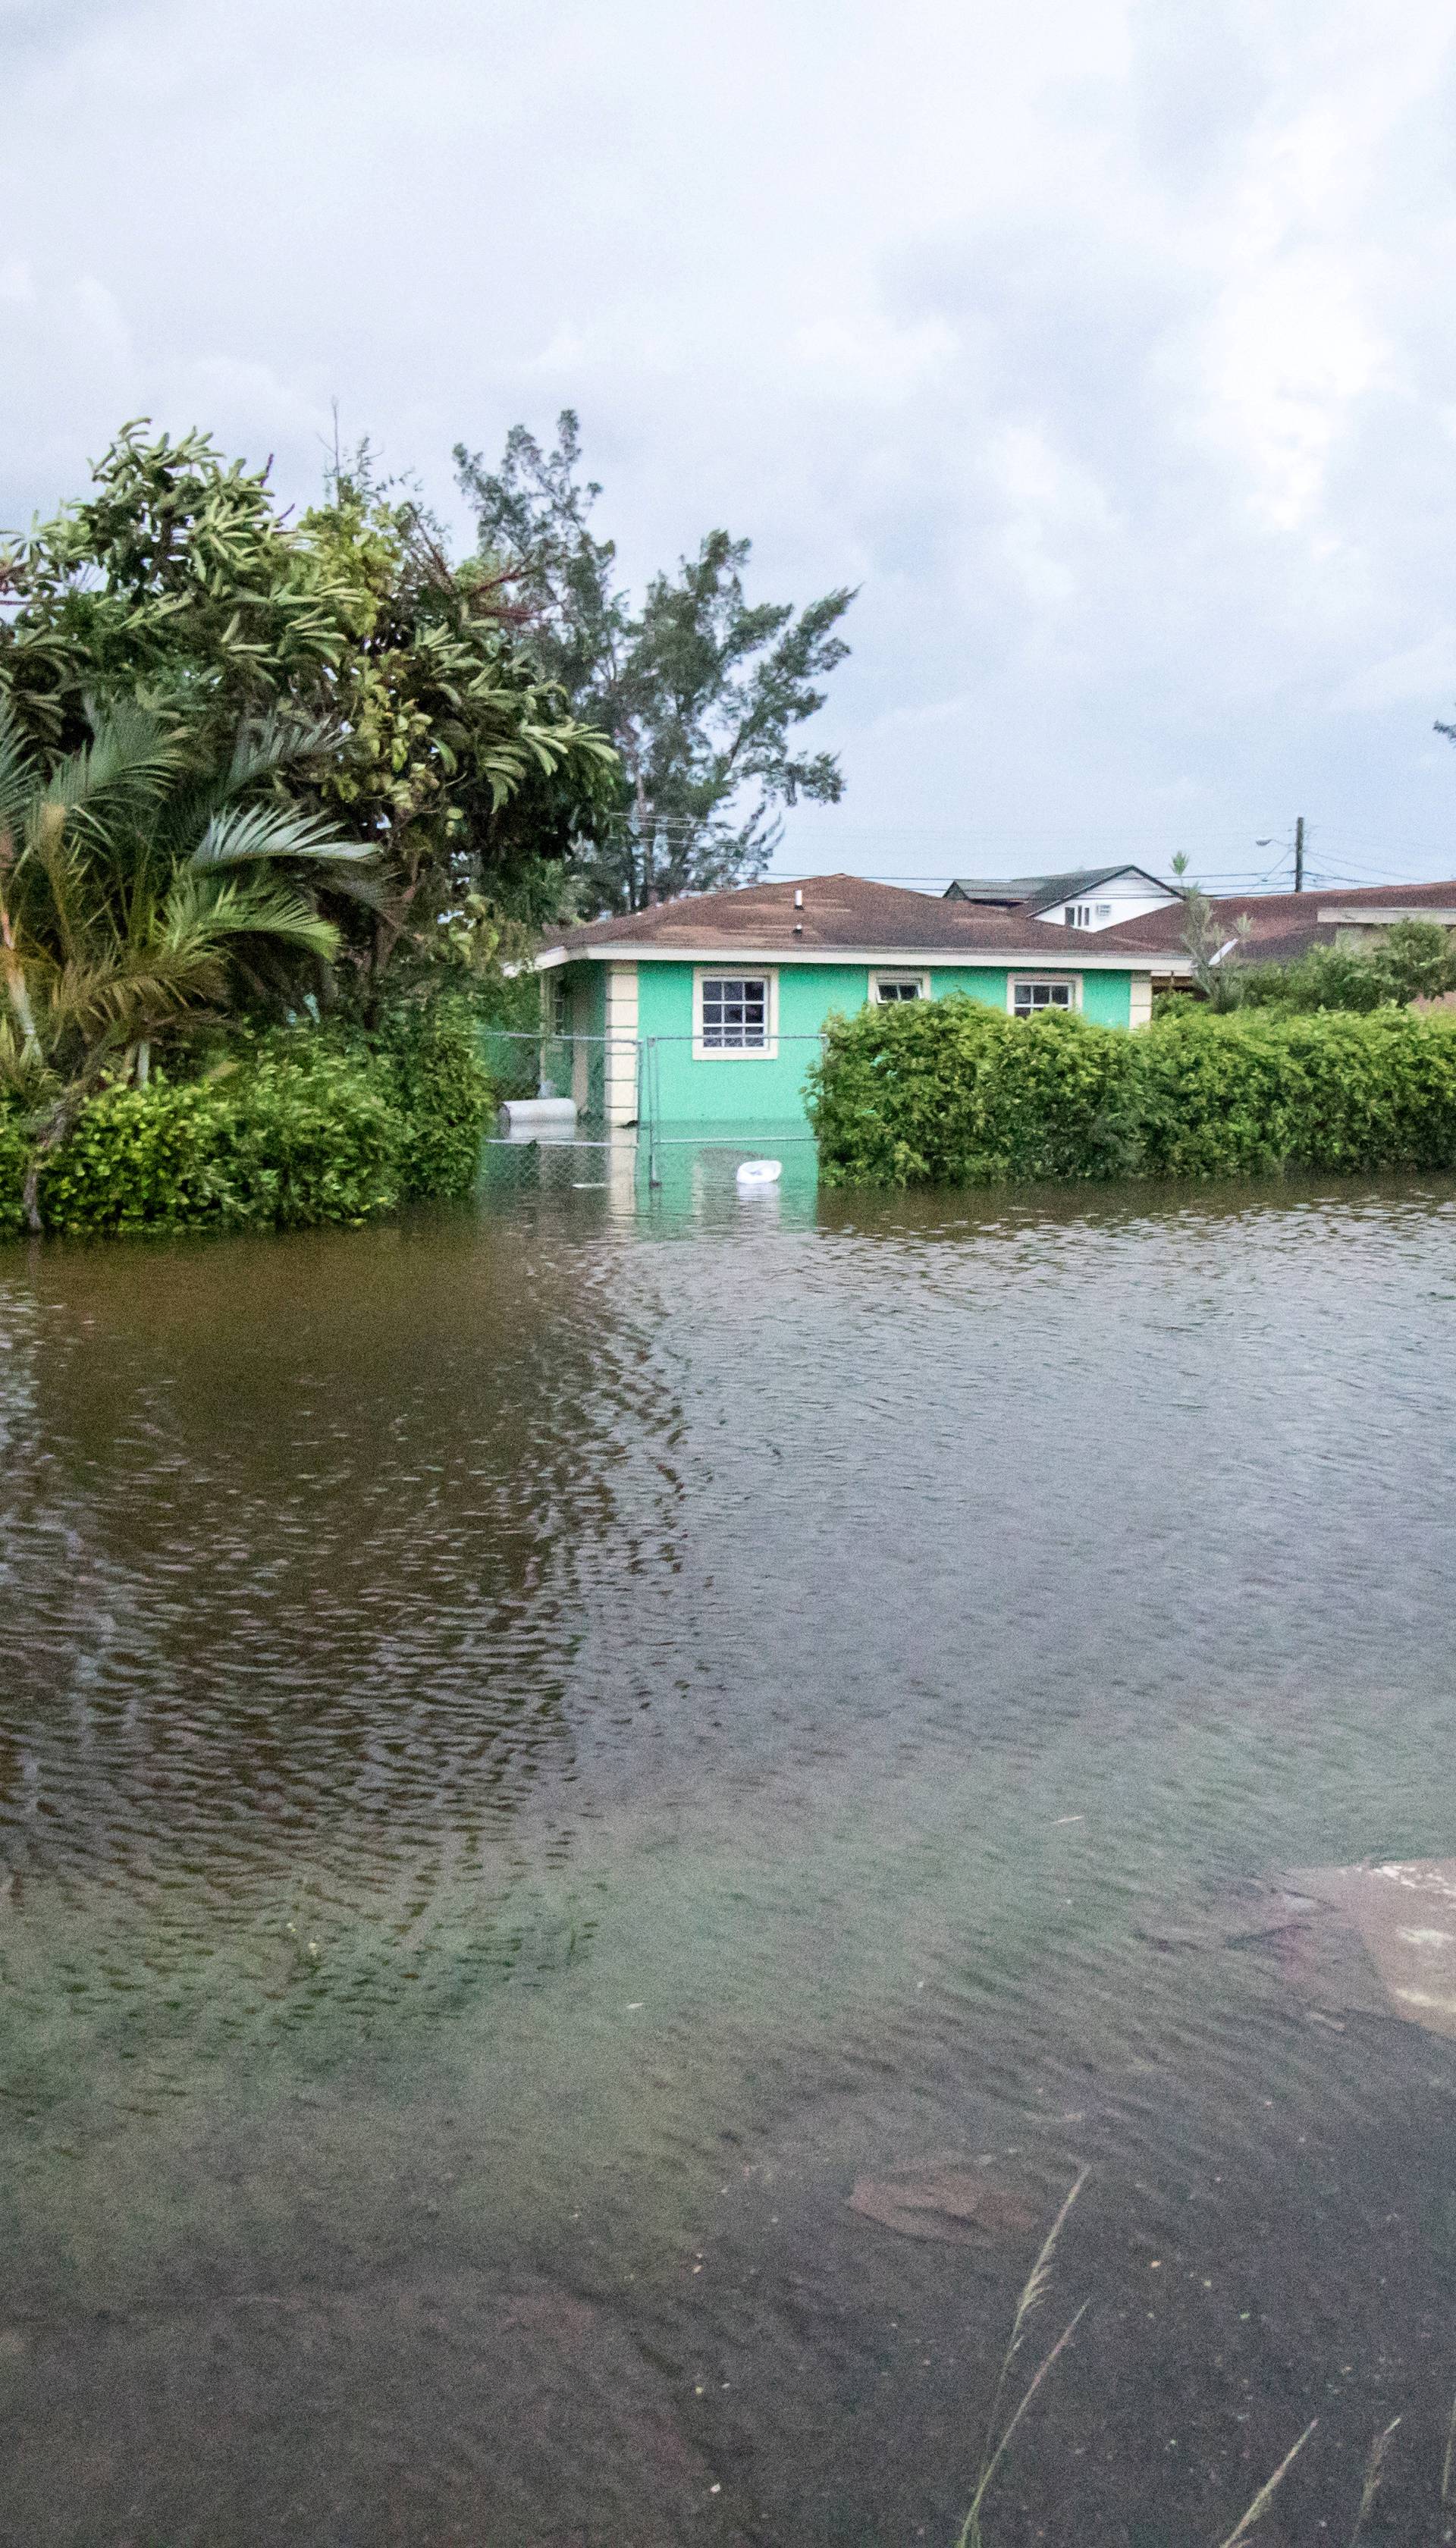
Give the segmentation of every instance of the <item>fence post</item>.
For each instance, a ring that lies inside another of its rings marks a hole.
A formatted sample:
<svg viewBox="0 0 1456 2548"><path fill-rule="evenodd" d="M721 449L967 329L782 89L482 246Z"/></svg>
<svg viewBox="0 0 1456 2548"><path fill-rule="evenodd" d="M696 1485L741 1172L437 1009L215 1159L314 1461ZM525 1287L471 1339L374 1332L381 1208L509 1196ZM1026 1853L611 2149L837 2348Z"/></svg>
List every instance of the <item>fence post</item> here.
<svg viewBox="0 0 1456 2548"><path fill-rule="evenodd" d="M649 1189L660 1188L662 1182L658 1154L659 1088L657 1039L653 1037L647 1040L645 1059L646 1105L648 1141Z"/></svg>

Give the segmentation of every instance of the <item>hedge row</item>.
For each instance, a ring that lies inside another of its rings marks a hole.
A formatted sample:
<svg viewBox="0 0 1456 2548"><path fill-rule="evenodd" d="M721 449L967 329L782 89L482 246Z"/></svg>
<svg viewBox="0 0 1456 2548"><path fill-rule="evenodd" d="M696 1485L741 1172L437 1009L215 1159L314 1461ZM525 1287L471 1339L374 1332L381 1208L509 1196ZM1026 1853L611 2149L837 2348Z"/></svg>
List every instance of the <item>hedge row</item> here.
<svg viewBox="0 0 1456 2548"><path fill-rule="evenodd" d="M1388 1008L1369 1015L1242 1013L1219 1016L1184 1005L1136 1035L1059 1014L1018 1022L963 996L869 1010L831 1025L822 1061L811 1076L810 1108L827 1184L878 1187L1124 1176L1241 1176L1298 1168L1341 1172L1456 1168L1456 1017Z"/></svg>
<svg viewBox="0 0 1456 2548"><path fill-rule="evenodd" d="M42 1172L39 1203L46 1228L74 1235L195 1228L292 1228L361 1223L412 1197L456 1196L470 1191L494 1095L468 1009L446 1002L396 1016L373 1038L301 1030L265 1036L193 1081L106 1089L84 1108L74 1131ZM19 1232L28 1144L16 1116L0 1116L0 1231Z"/></svg>

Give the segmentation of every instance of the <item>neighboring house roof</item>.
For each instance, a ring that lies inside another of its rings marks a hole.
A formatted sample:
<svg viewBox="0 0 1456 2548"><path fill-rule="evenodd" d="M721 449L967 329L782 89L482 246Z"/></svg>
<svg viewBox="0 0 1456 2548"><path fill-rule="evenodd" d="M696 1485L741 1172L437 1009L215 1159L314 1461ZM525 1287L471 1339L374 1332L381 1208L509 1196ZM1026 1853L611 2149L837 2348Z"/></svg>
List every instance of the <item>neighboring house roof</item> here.
<svg viewBox="0 0 1456 2548"><path fill-rule="evenodd" d="M1240 920L1248 923L1239 952L1251 962L1290 961L1319 944L1335 945L1343 930L1357 925L1382 926L1404 917L1426 917L1456 926L1456 879L1432 883L1211 898L1211 910L1229 942L1238 945ZM1111 927L1098 934L1107 949L1161 946L1171 954L1182 954L1186 914L1177 904Z"/></svg>
<svg viewBox="0 0 1456 2548"><path fill-rule="evenodd" d="M1138 952L1135 922L1096 934L976 907L841 873L793 882L773 880L717 893L689 896L568 930L536 959L538 970L580 957L701 958L713 961L734 954L796 960L824 957L977 956L1046 966L1126 966ZM1106 941L1116 935L1119 951L1109 957Z"/></svg>
<svg viewBox="0 0 1456 2548"><path fill-rule="evenodd" d="M1135 876L1156 891L1177 896L1181 889L1133 864L1124 862L1095 869L1070 871L1059 874L1003 879L957 878L952 882L943 898L1017 910L1024 916L1033 916L1037 911L1064 901L1081 899L1120 877Z"/></svg>

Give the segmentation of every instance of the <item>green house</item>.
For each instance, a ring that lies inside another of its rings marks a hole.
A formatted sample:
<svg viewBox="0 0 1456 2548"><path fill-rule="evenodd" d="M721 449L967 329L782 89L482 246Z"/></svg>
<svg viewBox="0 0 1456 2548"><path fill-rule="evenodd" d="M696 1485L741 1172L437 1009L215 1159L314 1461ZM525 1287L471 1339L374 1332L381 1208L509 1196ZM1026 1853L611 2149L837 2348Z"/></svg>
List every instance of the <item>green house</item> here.
<svg viewBox="0 0 1456 2548"><path fill-rule="evenodd" d="M1123 926L1116 949L1099 946L1098 933L839 874L674 900L570 930L535 959L543 987L544 1075L588 1117L611 1127L638 1124L752 1130L803 1122L803 1081L829 1018L864 1005L964 993L1019 1018L1067 1009L1114 1028L1135 1029L1150 1020L1153 982L1187 970L1187 958L1150 945L1145 955Z"/></svg>

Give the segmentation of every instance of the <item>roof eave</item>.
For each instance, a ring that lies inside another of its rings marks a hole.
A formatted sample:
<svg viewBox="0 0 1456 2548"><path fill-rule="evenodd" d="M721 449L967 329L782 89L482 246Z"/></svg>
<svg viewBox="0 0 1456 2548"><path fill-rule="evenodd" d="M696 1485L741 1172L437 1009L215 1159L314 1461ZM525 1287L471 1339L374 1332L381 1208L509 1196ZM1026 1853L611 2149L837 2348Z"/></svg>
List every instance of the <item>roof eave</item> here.
<svg viewBox="0 0 1456 2548"><path fill-rule="evenodd" d="M575 961L799 964L825 964L954 968L1028 966L1043 969L1189 971L1190 959L1184 955L1153 949L1119 948L1095 953L1079 941L1068 954L1064 943L1073 934L1059 929L1047 935L1056 943L1040 946L938 947L781 948L748 945L666 946L616 941L575 948L558 945L535 956L531 969L541 973Z"/></svg>

